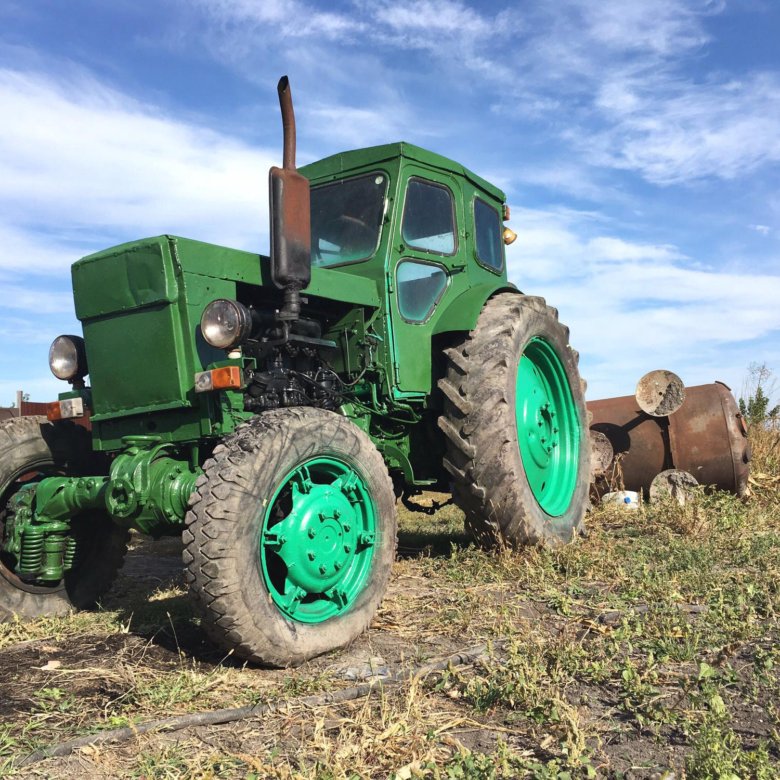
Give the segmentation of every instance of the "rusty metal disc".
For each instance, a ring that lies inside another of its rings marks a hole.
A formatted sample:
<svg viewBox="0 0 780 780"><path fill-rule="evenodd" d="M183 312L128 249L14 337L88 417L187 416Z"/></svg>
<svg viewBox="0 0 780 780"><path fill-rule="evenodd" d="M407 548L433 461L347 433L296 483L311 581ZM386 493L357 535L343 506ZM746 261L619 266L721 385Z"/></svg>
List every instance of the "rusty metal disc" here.
<svg viewBox="0 0 780 780"><path fill-rule="evenodd" d="M676 469L668 469L661 472L652 480L649 490L649 496L652 504L669 496L677 500L680 505L684 504L692 494L692 489L699 485L695 477L688 472Z"/></svg>
<svg viewBox="0 0 780 780"><path fill-rule="evenodd" d="M662 417L670 415L677 411L682 405L685 399L685 386L682 380L673 372L659 369L649 372L642 377L637 384L635 397L639 406L645 413L654 417Z"/></svg>
<svg viewBox="0 0 780 780"><path fill-rule="evenodd" d="M603 432L590 430L591 452L591 467L592 477L602 476L608 469L612 463L614 456L614 449L608 437Z"/></svg>

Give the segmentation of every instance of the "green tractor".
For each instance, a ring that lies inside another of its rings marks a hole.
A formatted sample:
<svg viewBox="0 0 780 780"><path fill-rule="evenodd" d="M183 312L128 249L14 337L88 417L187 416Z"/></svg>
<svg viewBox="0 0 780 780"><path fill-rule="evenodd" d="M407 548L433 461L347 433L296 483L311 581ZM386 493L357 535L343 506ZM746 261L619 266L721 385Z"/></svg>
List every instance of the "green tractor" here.
<svg viewBox="0 0 780 780"><path fill-rule="evenodd" d="M284 166L270 171L271 252L267 257L167 235L128 243L83 258L72 266L73 298L84 336L60 335L49 349L50 370L72 387L49 406L48 418L19 418L0 423L0 618L42 616L90 606L108 589L122 564L131 528L154 537L182 534L187 581L205 631L217 645L251 662L290 666L350 642L368 627L388 585L396 547L396 503L428 490L452 492L471 532L484 545L558 544L571 540L583 519L588 497L590 452L582 385L568 332L542 298L524 296L507 279L504 245L515 234L503 225L509 214L502 191L450 159L403 142L344 152L295 170L295 124L287 77L278 86L284 129Z"/></svg>

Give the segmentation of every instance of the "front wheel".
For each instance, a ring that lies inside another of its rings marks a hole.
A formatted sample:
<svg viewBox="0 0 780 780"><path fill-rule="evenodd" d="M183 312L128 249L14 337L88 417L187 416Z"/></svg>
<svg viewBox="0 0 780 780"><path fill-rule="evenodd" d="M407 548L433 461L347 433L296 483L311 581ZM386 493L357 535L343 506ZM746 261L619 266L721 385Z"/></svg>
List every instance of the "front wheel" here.
<svg viewBox="0 0 780 780"><path fill-rule="evenodd" d="M504 292L487 301L473 330L461 343L447 350L447 373L439 384L446 400L439 424L448 439L444 465L453 478L455 498L465 513L467 529L486 546L569 542L583 519L588 502L590 475L590 450L583 387L577 368L577 355L568 342L568 329L558 321L557 311L538 298Z"/></svg>
<svg viewBox="0 0 780 780"><path fill-rule="evenodd" d="M229 652L253 662L284 668L349 643L367 628L380 603L388 583L396 547L395 503L392 485L383 460L367 435L344 417L313 407L269 411L246 423L216 448L198 483L187 518L184 555L190 589L210 638Z"/></svg>

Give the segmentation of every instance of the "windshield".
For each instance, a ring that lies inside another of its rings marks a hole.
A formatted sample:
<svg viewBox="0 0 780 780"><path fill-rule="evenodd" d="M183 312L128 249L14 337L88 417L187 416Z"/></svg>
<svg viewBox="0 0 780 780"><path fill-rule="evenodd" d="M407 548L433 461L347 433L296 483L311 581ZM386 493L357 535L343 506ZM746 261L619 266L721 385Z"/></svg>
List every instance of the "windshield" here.
<svg viewBox="0 0 780 780"><path fill-rule="evenodd" d="M361 261L371 257L378 246L384 209L387 181L385 175L374 173L319 186L311 190L312 263L316 266L327 266Z"/></svg>

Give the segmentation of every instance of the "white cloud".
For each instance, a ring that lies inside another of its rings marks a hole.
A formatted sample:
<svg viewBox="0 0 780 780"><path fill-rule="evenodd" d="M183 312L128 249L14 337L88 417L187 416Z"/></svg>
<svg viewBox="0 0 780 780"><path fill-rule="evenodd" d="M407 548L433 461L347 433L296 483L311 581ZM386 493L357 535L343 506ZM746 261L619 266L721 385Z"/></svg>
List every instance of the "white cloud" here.
<svg viewBox="0 0 780 780"><path fill-rule="evenodd" d="M63 235L39 233L34 229L25 229L17 225L7 224L8 217L0 216L0 244L3 248L0 258L0 270L33 273L49 273L53 271L64 272L74 260L88 252L88 244L69 244ZM7 205L0 200L4 212ZM20 212L19 217L24 218Z"/></svg>
<svg viewBox="0 0 780 780"><path fill-rule="evenodd" d="M481 89L493 99L495 112L550 121L558 137L592 166L631 171L656 184L686 183L705 177L733 179L780 160L780 81L774 73L753 73L738 81L718 72L693 80L682 67L712 42L704 22L724 9L722 0L657 0L652 3L627 3L622 0L561 0L555 4L531 3L509 6L495 14L458 0L353 1L349 11L329 12L326 21L316 5L298 0L288 3L255 3L250 0L201 0L200 4L221 27L208 33L222 57L256 71L259 56L280 36L303 38L319 63L341 63L348 84L413 84L420 76L413 62L405 63L403 51L421 52L429 58L427 73L452 89L476 89L475 79L488 75ZM363 90L363 104L329 97L329 117L352 114L360 127L364 110L391 118L405 103L401 98L388 105L370 98L371 90ZM367 75L353 57L370 47L397 53L392 70L385 64ZM367 133L347 132L347 138L365 139ZM308 59L310 79L321 75ZM348 115L339 126L350 126ZM296 67L306 64L290 57Z"/></svg>
<svg viewBox="0 0 780 780"><path fill-rule="evenodd" d="M602 260L610 262L617 262L647 260L667 262L685 258L675 247L667 245L662 246L633 243L619 238L602 236L590 239L587 245L588 254L595 260Z"/></svg>
<svg viewBox="0 0 780 780"><path fill-rule="evenodd" d="M616 52L647 52L665 57L703 45L709 38L701 26L701 14L719 11L723 4L702 0L687 2L683 0L656 0L651 3L627 3L620 0L602 0L596 4L588 0L576 0L573 4L582 14L587 37L600 46Z"/></svg>
<svg viewBox="0 0 780 780"><path fill-rule="evenodd" d="M544 164L524 160L513 173L518 182L514 182L508 177L502 188L508 191L519 185L530 185L539 186L580 199L584 199L603 204L608 202L627 201L626 195L607 183L595 167L578 164L574 159L562 159ZM487 177L493 182L493 178ZM506 177L506 172L502 173Z"/></svg>
<svg viewBox="0 0 780 780"><path fill-rule="evenodd" d="M0 298L3 302L3 310L18 310L33 312L37 315L42 314L72 313L73 309L73 301L71 293L60 290L33 290L30 285L4 283L0 280Z"/></svg>
<svg viewBox="0 0 780 780"><path fill-rule="evenodd" d="M583 370L591 385L593 398L615 392L617 374L629 384L654 367L675 369L688 383L708 382L720 377L737 388L747 361L756 357L744 349L780 331L780 275L723 273L695 268L677 247L640 243L604 233L605 225L577 212L517 210L512 219L523 226L518 239L508 250L510 277L527 294L542 294L561 311L561 319L571 327L572 343L583 355ZM715 375L707 375L714 367L720 367Z"/></svg>
<svg viewBox="0 0 780 780"><path fill-rule="evenodd" d="M264 0L260 2L253 0L195 0L198 4L223 25L235 26L241 29L244 35L251 32L262 32L263 28L276 27L276 33L288 38L333 38L357 32L364 28L352 15L320 10L316 4L302 2L295 0Z"/></svg>
<svg viewBox="0 0 780 780"><path fill-rule="evenodd" d="M20 248L18 257L9 259L14 266L23 255L27 267L46 267L58 262L64 251L61 240L47 241L47 234L78 236L78 243L89 244L89 233L124 239L165 232L180 233L201 239L259 250L267 229L267 171L277 155L253 149L233 139L163 114L157 108L139 103L84 74L62 80L41 74L0 69L0 104L4 105L6 119L0 126L0 235L9 235ZM43 249L48 242L50 256Z"/></svg>
<svg viewBox="0 0 780 780"><path fill-rule="evenodd" d="M467 36L473 39L481 39L495 31L490 21L471 8L456 0L402 0L399 2L381 3L376 6L375 15L376 21L386 24L391 30L404 33L416 33L424 37L407 39L413 45L433 45L441 34L454 34L459 37Z"/></svg>
<svg viewBox="0 0 780 780"><path fill-rule="evenodd" d="M582 149L593 164L635 170L648 180L658 184L682 183L705 177L732 179L755 171L762 166L780 162L780 78L776 74L761 73L748 76L740 81L701 84L676 80L662 81L647 79L633 83L607 82L600 91L597 104L610 123L610 127L588 138Z"/></svg>
<svg viewBox="0 0 780 780"><path fill-rule="evenodd" d="M769 226L761 224L753 224L748 226L752 230L753 230L764 236L768 236L771 232L771 228Z"/></svg>
<svg viewBox="0 0 780 780"><path fill-rule="evenodd" d="M408 112L400 105L391 110L384 108L336 106L315 103L301 112L309 123L318 127L318 135L333 149L341 150L357 148L404 140L409 131L412 119ZM417 135L432 135L419 128L414 128Z"/></svg>

